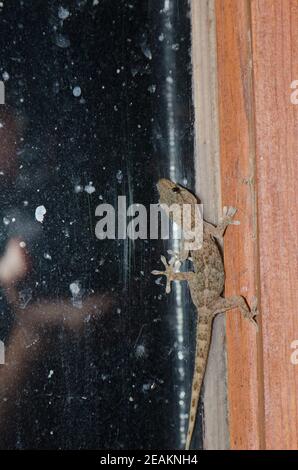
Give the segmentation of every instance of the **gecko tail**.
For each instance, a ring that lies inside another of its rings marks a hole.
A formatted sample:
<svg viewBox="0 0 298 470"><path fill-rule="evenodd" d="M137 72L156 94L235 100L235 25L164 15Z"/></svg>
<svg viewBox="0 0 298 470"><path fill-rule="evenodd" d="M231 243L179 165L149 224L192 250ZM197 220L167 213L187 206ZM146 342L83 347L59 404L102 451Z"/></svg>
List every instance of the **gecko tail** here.
<svg viewBox="0 0 298 470"><path fill-rule="evenodd" d="M199 315L197 323L196 342L195 365L192 384L192 388L188 429L186 439L185 450L189 450L190 448L196 421L201 390L205 372L210 344L212 327L212 315L207 315L201 316Z"/></svg>

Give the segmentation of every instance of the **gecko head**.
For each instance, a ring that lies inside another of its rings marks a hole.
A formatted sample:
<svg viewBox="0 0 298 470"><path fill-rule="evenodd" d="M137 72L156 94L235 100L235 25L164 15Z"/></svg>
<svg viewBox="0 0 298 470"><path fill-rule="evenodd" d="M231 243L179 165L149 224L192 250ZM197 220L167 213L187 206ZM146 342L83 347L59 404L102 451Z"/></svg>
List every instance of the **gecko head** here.
<svg viewBox="0 0 298 470"><path fill-rule="evenodd" d="M197 199L190 191L186 189L182 186L167 179L163 178L158 181L157 186L160 198L160 203L165 204L169 206L173 204L177 204L181 205L186 204L196 204L198 203Z"/></svg>

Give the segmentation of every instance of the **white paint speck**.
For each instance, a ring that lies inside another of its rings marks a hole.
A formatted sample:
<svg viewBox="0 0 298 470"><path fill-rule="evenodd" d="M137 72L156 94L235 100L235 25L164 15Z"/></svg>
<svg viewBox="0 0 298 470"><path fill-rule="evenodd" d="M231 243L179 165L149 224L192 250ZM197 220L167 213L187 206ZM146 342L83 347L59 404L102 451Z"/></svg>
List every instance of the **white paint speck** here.
<svg viewBox="0 0 298 470"><path fill-rule="evenodd" d="M157 85L153 84L148 87L148 91L153 94L154 94L156 90L156 86Z"/></svg>
<svg viewBox="0 0 298 470"><path fill-rule="evenodd" d="M57 34L55 38L55 42L58 47L63 48L68 48L70 45L70 41L68 37L61 34Z"/></svg>
<svg viewBox="0 0 298 470"><path fill-rule="evenodd" d="M79 280L75 280L77 281L72 282L69 287L72 295L72 303L74 307L78 308L82 308L82 299L84 292L84 291L81 286L81 282Z"/></svg>
<svg viewBox="0 0 298 470"><path fill-rule="evenodd" d="M68 10L62 6L59 6L58 11L58 17L62 20L64 20L69 17L70 13L69 10Z"/></svg>
<svg viewBox="0 0 298 470"><path fill-rule="evenodd" d="M74 189L75 193L77 194L83 191L83 189L84 189L82 185L76 185Z"/></svg>
<svg viewBox="0 0 298 470"><path fill-rule="evenodd" d="M137 359L141 359L145 357L146 357L147 353L146 355L146 349L144 345L143 344L139 344L136 348L135 351L135 355Z"/></svg>
<svg viewBox="0 0 298 470"><path fill-rule="evenodd" d="M4 71L2 75L4 81L8 81L10 77L9 73L6 71Z"/></svg>
<svg viewBox="0 0 298 470"><path fill-rule="evenodd" d="M121 184L123 179L123 174L121 170L118 170L117 175L116 173L116 178L119 184Z"/></svg>
<svg viewBox="0 0 298 470"><path fill-rule="evenodd" d="M152 60L152 54L150 49L147 45L143 44L141 46L142 51L145 56L146 57L150 60Z"/></svg>
<svg viewBox="0 0 298 470"><path fill-rule="evenodd" d="M76 97L80 97L82 92L80 86L77 86L73 88L73 95Z"/></svg>
<svg viewBox="0 0 298 470"><path fill-rule="evenodd" d="M38 222L42 223L44 219L44 217L47 211L46 210L45 206L41 205L42 206L38 206L35 211L35 217Z"/></svg>
<svg viewBox="0 0 298 470"><path fill-rule="evenodd" d="M50 370L48 375L48 379L49 379L53 376L54 372L53 370Z"/></svg>
<svg viewBox="0 0 298 470"><path fill-rule="evenodd" d="M84 190L89 194L90 194L94 193L96 189L93 185L91 181L89 184L85 186Z"/></svg>
<svg viewBox="0 0 298 470"><path fill-rule="evenodd" d="M71 290L72 295L78 295L80 292L80 285L79 281L74 281L76 282L71 283L69 287L70 287L70 292Z"/></svg>

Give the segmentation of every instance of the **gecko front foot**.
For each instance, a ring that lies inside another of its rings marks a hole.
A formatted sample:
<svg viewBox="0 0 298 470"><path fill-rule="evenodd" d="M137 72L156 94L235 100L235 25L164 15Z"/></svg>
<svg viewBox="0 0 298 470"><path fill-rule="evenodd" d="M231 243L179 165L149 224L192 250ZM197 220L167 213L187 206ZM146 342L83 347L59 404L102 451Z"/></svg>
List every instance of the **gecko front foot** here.
<svg viewBox="0 0 298 470"><path fill-rule="evenodd" d="M164 275L167 277L166 292L166 293L170 293L171 289L171 282L175 279L175 275L174 266L176 262L175 257L172 257L169 263L167 261L165 257L161 255L161 260L162 262L165 267L165 271L160 271L156 270L152 271L153 276L154 275Z"/></svg>
<svg viewBox="0 0 298 470"><path fill-rule="evenodd" d="M168 263L165 257L161 255L161 261L165 267L165 271L160 271L156 270L152 271L152 275L165 275L167 278L166 293L170 293L171 289L171 282L176 280L179 281L191 281L195 275L195 273L191 271L185 272L181 272L177 271L181 264L179 261L177 262L175 257L172 257Z"/></svg>

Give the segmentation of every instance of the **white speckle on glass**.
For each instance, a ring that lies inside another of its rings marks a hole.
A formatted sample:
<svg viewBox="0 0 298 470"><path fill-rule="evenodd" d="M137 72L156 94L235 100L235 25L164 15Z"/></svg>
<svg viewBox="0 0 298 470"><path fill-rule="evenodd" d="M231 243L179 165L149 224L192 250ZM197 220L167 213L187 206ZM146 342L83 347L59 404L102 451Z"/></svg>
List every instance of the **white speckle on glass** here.
<svg viewBox="0 0 298 470"><path fill-rule="evenodd" d="M138 359L142 359L142 358L146 357L146 349L144 345L143 344L139 344L136 348L135 351L135 355Z"/></svg>
<svg viewBox="0 0 298 470"><path fill-rule="evenodd" d="M81 282L79 280L75 280L77 281L72 282L69 287L72 295L72 303L74 307L78 308L82 308L83 302L82 304L82 299L84 291L81 286Z"/></svg>
<svg viewBox="0 0 298 470"><path fill-rule="evenodd" d="M75 193L79 193L83 191L83 186L81 185L76 185L74 189Z"/></svg>
<svg viewBox="0 0 298 470"><path fill-rule="evenodd" d="M2 74L2 77L4 81L8 81L10 77L9 73L6 71L5 70Z"/></svg>
<svg viewBox="0 0 298 470"><path fill-rule="evenodd" d="M28 288L26 288L20 291L19 292L19 306L21 309L25 309L32 298L32 289Z"/></svg>
<svg viewBox="0 0 298 470"><path fill-rule="evenodd" d="M143 53L145 56L146 57L150 60L152 60L152 54L150 49L146 44L142 44L141 47L141 49Z"/></svg>
<svg viewBox="0 0 298 470"><path fill-rule="evenodd" d="M70 41L67 36L65 36L61 34L57 34L55 37L55 42L58 47L63 48L68 48L70 45Z"/></svg>
<svg viewBox="0 0 298 470"><path fill-rule="evenodd" d="M54 372L53 370L50 370L48 375L48 379L49 379L53 376Z"/></svg>
<svg viewBox="0 0 298 470"><path fill-rule="evenodd" d="M117 175L116 173L116 178L119 184L121 184L123 179L123 174L121 170L118 170Z"/></svg>
<svg viewBox="0 0 298 470"><path fill-rule="evenodd" d="M89 183L89 184L85 186L84 190L89 194L90 194L94 193L96 189L94 188L96 187L94 187L92 182Z"/></svg>
<svg viewBox="0 0 298 470"><path fill-rule="evenodd" d="M80 86L77 86L73 88L73 95L76 97L80 97L81 95L81 90Z"/></svg>
<svg viewBox="0 0 298 470"><path fill-rule="evenodd" d="M10 219L9 218L4 216L3 219L4 226L5 225L9 225L10 223Z"/></svg>
<svg viewBox="0 0 298 470"><path fill-rule="evenodd" d="M26 247L26 243L23 241L22 240L19 244L21 248L25 248Z"/></svg>
<svg viewBox="0 0 298 470"><path fill-rule="evenodd" d="M153 94L155 93L156 89L156 85L153 84L148 87L148 91Z"/></svg>
<svg viewBox="0 0 298 470"><path fill-rule="evenodd" d="M50 260L52 260L52 258L50 254L48 253L44 253L44 255L43 255L45 259Z"/></svg>
<svg viewBox="0 0 298 470"><path fill-rule="evenodd" d="M172 84L174 83L174 81L172 77L168 76L166 79L167 83Z"/></svg>
<svg viewBox="0 0 298 470"><path fill-rule="evenodd" d="M184 359L184 355L182 351L178 351L178 358L179 360L183 360Z"/></svg>
<svg viewBox="0 0 298 470"><path fill-rule="evenodd" d="M158 38L160 42L163 42L165 38L164 34L162 34L164 33L160 34Z"/></svg>
<svg viewBox="0 0 298 470"><path fill-rule="evenodd" d="M68 10L62 6L59 6L58 11L58 17L62 20L64 20L69 17L70 13L69 10Z"/></svg>
<svg viewBox="0 0 298 470"><path fill-rule="evenodd" d="M44 221L44 217L47 211L44 205L40 205L42 206L38 206L35 211L35 217L38 222L42 223Z"/></svg>
<svg viewBox="0 0 298 470"><path fill-rule="evenodd" d="M80 285L79 281L76 281L70 284L70 290L72 294L72 295L76 295L80 293Z"/></svg>

